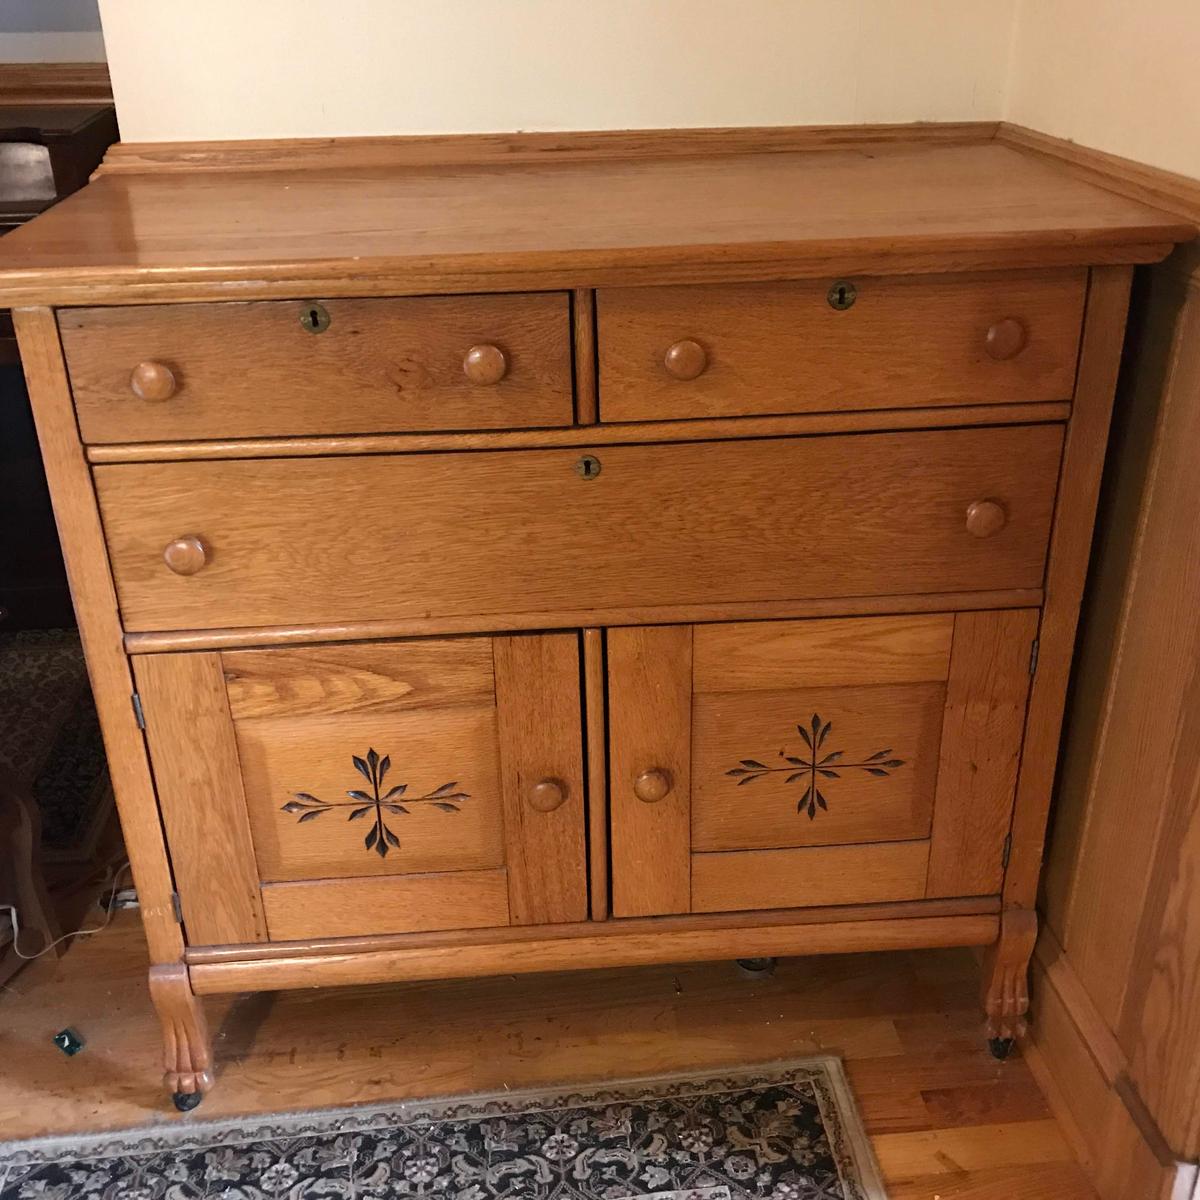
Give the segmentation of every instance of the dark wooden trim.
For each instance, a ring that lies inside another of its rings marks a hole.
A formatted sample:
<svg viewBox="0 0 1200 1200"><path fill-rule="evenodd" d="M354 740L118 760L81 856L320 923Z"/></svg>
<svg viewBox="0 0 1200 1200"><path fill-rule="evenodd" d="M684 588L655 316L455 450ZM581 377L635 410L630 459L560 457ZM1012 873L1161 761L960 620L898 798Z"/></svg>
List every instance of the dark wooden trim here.
<svg viewBox="0 0 1200 1200"><path fill-rule="evenodd" d="M47 62L43 63L4 63L0 76L0 104L73 104L112 102L112 91L108 65L104 62L85 62L81 63Z"/></svg>

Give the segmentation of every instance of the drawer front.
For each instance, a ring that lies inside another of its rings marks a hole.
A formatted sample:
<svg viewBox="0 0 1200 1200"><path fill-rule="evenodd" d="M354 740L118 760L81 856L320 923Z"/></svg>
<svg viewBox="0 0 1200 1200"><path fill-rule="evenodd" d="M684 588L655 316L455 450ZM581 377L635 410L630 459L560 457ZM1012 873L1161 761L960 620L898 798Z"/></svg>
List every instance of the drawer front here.
<svg viewBox="0 0 1200 1200"><path fill-rule="evenodd" d="M347 622L356 620L595 611L707 603L1041 587L1062 439L1060 425L596 448L599 473L579 471L581 451L566 450L110 465L94 472L123 619L129 631Z"/></svg>
<svg viewBox="0 0 1200 1200"><path fill-rule="evenodd" d="M205 304L62 310L59 325L83 440L94 443L554 426L571 425L573 412L568 301L564 293L547 294Z"/></svg>
<svg viewBox="0 0 1200 1200"><path fill-rule="evenodd" d="M1035 276L876 278L853 280L854 303L837 309L829 301L838 297L836 281L685 287L602 289L597 292L600 413L609 422L968 404L1061 401L1072 397L1087 273L1071 271Z"/></svg>
<svg viewBox="0 0 1200 1200"><path fill-rule="evenodd" d="M1003 881L1003 842L1009 827L1029 683L1028 662L1038 617L1035 609L892 617L613 629L608 634L613 905L616 916L779 908L997 894Z"/></svg>
<svg viewBox="0 0 1200 1200"><path fill-rule="evenodd" d="M577 635L563 633L152 656L134 661L157 788L190 941L209 944L585 920L588 913Z"/></svg>

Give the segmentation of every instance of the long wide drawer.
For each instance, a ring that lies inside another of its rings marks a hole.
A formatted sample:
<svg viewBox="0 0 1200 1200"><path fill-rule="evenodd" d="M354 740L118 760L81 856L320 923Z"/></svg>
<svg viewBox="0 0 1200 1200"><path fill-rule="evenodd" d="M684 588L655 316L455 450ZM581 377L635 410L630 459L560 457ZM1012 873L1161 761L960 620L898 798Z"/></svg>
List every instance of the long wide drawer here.
<svg viewBox="0 0 1200 1200"><path fill-rule="evenodd" d="M94 471L124 623L132 631L593 610L708 603L1040 587L1062 445L1061 425L1033 425L878 434L551 450L109 465Z"/></svg>
<svg viewBox="0 0 1200 1200"><path fill-rule="evenodd" d="M568 298L562 293L378 299L203 304L64 310L59 314L60 331L83 441L103 443L571 425L573 412Z"/></svg>
<svg viewBox="0 0 1200 1200"><path fill-rule="evenodd" d="M1039 274L826 280L763 284L601 289L597 294L600 412L604 421L635 421L861 409L1067 400L1072 396L1087 273L1073 270Z"/></svg>

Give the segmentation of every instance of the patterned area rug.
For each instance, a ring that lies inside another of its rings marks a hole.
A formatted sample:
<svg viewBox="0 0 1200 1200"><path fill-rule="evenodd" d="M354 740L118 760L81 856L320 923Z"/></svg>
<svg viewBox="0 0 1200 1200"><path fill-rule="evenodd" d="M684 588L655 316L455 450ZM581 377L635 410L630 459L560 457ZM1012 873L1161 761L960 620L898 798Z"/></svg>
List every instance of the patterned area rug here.
<svg viewBox="0 0 1200 1200"><path fill-rule="evenodd" d="M119 1134L0 1144L0 1200L208 1200L314 1200L331 1197L486 1200L887 1200L838 1059L814 1058L724 1073L639 1079L566 1091L517 1093L405 1103L387 1108L353 1108L221 1123L179 1122L172 1126Z"/></svg>

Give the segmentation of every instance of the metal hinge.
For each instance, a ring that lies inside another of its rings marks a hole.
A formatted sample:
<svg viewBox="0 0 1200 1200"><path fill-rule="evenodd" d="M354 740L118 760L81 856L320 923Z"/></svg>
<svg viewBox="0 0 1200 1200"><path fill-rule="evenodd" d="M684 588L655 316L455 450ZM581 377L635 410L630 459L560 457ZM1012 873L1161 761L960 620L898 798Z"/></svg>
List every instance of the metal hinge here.
<svg viewBox="0 0 1200 1200"><path fill-rule="evenodd" d="M135 716L136 721L139 729L145 732L146 726L144 711L139 693L134 692L131 696L131 701Z"/></svg>
<svg viewBox="0 0 1200 1200"><path fill-rule="evenodd" d="M183 918L180 898L178 892L172 892L171 897L172 910L177 924L183 924Z"/></svg>
<svg viewBox="0 0 1200 1200"><path fill-rule="evenodd" d="M1038 663L1040 638L1035 638L1032 643L1031 648L1029 664L1029 673L1031 676L1035 675Z"/></svg>
<svg viewBox="0 0 1200 1200"><path fill-rule="evenodd" d="M1002 857L1002 869L1007 870L1010 861L1012 846L1012 835L1011 832L1006 836L1003 846Z"/></svg>

